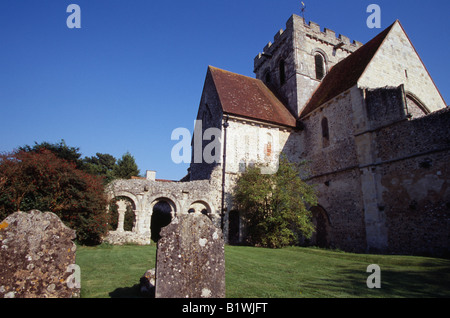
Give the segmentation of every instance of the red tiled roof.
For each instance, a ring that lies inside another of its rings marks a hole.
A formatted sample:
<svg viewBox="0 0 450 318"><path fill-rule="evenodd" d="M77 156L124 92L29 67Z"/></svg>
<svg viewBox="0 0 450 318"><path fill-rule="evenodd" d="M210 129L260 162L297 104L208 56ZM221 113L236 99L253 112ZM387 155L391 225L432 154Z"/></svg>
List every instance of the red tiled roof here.
<svg viewBox="0 0 450 318"><path fill-rule="evenodd" d="M325 77L303 110L300 116L301 117L305 116L333 98L349 89L357 84L357 82L376 53L395 23L394 23L370 41L342 61L335 65Z"/></svg>
<svg viewBox="0 0 450 318"><path fill-rule="evenodd" d="M209 72L211 73L224 113L225 113L282 125L292 127L296 127L296 120L283 104L281 103L264 83L257 79L241 75L209 66Z"/></svg>

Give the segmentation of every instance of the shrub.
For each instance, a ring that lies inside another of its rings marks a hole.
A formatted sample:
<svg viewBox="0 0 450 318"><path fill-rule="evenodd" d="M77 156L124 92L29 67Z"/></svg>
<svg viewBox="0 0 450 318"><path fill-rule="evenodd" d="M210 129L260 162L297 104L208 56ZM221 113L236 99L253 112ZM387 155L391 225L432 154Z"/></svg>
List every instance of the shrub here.
<svg viewBox="0 0 450 318"><path fill-rule="evenodd" d="M317 197L314 188L303 181L300 177L302 167L289 162L286 158L281 157L278 171L273 175L261 174L259 167L251 168L239 176L234 191L234 199L239 209L242 213L247 226L247 242L253 245L274 248L278 248L297 243L299 234L309 239L314 231L311 214L307 207L317 205Z"/></svg>

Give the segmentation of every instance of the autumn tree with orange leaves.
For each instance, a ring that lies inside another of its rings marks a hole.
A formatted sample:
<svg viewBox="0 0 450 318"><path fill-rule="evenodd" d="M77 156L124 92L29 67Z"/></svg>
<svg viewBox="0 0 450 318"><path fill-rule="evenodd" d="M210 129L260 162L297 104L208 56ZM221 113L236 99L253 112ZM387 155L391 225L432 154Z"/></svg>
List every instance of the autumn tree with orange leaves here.
<svg viewBox="0 0 450 318"><path fill-rule="evenodd" d="M27 212L34 209L53 212L58 215L65 224L77 232L77 239L80 243L89 245L98 244L107 231L108 215L106 210L107 202L101 177L89 174L77 168L75 163L58 157L49 150L43 149L36 152L29 152L21 150L6 154L0 155L0 221L10 214L17 211Z"/></svg>

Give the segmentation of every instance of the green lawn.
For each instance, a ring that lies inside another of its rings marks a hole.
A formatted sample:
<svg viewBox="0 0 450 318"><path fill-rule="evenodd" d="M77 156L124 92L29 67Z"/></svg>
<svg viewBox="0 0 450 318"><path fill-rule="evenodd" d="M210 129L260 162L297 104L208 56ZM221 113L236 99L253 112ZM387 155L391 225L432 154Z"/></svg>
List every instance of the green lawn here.
<svg viewBox="0 0 450 318"><path fill-rule="evenodd" d="M225 250L226 264L226 298L324 298L377 297L405 297L409 298L424 297L450 297L450 260L433 258L405 256L389 256L354 254L311 248L291 247L277 250L248 247L226 246ZM141 297L138 286L140 277L149 269L155 267L156 246L137 246L122 246L77 247L77 263L81 269L82 298ZM378 264L381 269L381 289L368 289L365 281L371 273L366 273L367 265Z"/></svg>
<svg viewBox="0 0 450 318"><path fill-rule="evenodd" d="M138 289L139 280L147 270L155 267L156 246L138 246L132 245L120 246L102 245L98 247L91 247L77 246L77 252L76 263L81 267L81 284L82 288L81 293L81 298L140 297L139 287Z"/></svg>

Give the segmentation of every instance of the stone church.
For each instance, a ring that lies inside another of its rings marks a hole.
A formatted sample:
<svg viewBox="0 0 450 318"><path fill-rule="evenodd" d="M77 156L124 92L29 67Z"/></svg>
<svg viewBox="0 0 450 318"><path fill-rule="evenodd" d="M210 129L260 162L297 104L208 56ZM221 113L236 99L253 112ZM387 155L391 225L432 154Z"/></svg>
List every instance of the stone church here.
<svg viewBox="0 0 450 318"><path fill-rule="evenodd" d="M322 31L318 24L306 21L294 14L286 23L286 29L278 31L275 36L254 59L255 79L209 66L207 72L197 117L202 135L210 128L220 129L220 162L192 161L188 175L177 183L156 179L153 171L143 180L119 180L112 184L109 193L111 199L120 198L118 229L110 233L111 241L122 242L139 238L148 244L153 214L161 208L174 216L180 213L203 213L209 215L215 224L223 230L225 238L229 243L239 243L245 239L245 227L237 210L233 206L232 190L237 177L251 165L262 163L266 165L269 173L276 170L280 154L284 153L290 161L298 162L306 160L312 173L306 181L317 186L319 205L311 208L317 232L307 244L358 252L371 252L411 254L448 255L450 238L450 111L399 21L395 22L366 44L357 42L326 28ZM128 233L123 228L124 212L128 206L134 213L134 226ZM208 140L201 140L203 150L208 146Z"/></svg>

